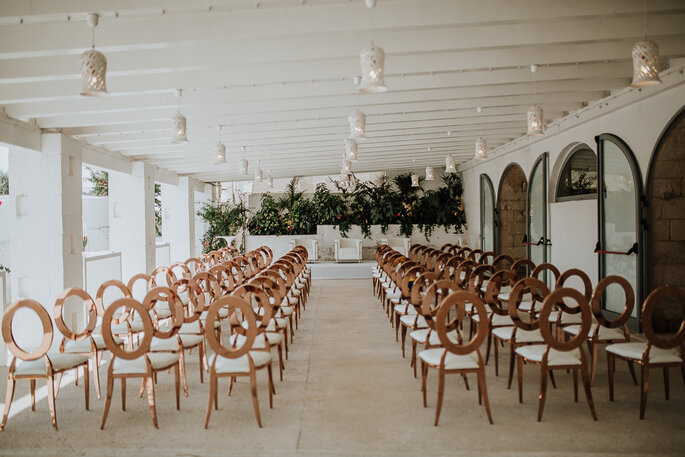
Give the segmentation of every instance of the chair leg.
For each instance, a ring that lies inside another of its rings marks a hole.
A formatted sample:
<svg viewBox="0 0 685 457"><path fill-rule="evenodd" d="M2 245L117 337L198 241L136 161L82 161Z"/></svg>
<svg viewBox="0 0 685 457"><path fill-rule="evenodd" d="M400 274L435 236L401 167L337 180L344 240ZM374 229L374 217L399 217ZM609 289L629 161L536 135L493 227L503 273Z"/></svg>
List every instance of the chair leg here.
<svg viewBox="0 0 685 457"><path fill-rule="evenodd" d="M547 383L547 379L548 375L546 367L541 367L540 390L539 402L538 415L537 419L540 423L543 413L545 400L546 398Z"/></svg>
<svg viewBox="0 0 685 457"><path fill-rule="evenodd" d="M512 343L512 345L510 345L510 352L509 369L508 382L507 389L510 389L513 378L514 367L515 357L515 348Z"/></svg>
<svg viewBox="0 0 685 457"><path fill-rule="evenodd" d="M485 370L484 366L481 366L478 372L479 391L481 392L483 404L485 408L490 424L493 424L493 421L490 409L488 396L487 391L486 383Z"/></svg>
<svg viewBox="0 0 685 457"><path fill-rule="evenodd" d="M284 365L283 358L282 349L281 344L277 345L277 349L279 361L279 378L282 383L283 380L283 373Z"/></svg>
<svg viewBox="0 0 685 457"><path fill-rule="evenodd" d="M665 399L669 401L669 374L668 367L664 366L663 369L664 384L665 394Z"/></svg>
<svg viewBox="0 0 685 457"><path fill-rule="evenodd" d="M427 384L427 370L428 368L424 361L421 362L422 382L422 386L423 406L427 408L426 382Z"/></svg>
<svg viewBox="0 0 685 457"><path fill-rule="evenodd" d="M4 412L3 416L2 423L0 423L0 431L2 431L7 421L10 408L13 398L15 385L16 381L12 378L8 377L5 404Z"/></svg>
<svg viewBox="0 0 685 457"><path fill-rule="evenodd" d="M122 407L122 411L126 411L126 378L121 377L121 387ZM143 384L145 384L145 380L143 378Z"/></svg>
<svg viewBox="0 0 685 457"><path fill-rule="evenodd" d="M578 374L577 369L574 369L572 375L573 373L573 378L574 396L574 402L578 402Z"/></svg>
<svg viewBox="0 0 685 457"><path fill-rule="evenodd" d="M204 428L207 429L211 415L213 402L215 404L215 399L217 395L216 388L217 387L216 382L216 378L211 372L210 375L209 382L210 386L206 414L205 419Z"/></svg>
<svg viewBox="0 0 685 457"><path fill-rule="evenodd" d="M273 409L273 398L274 390L273 383L272 368L272 364L268 364L267 366L268 378L269 400L269 405L270 409Z"/></svg>
<svg viewBox="0 0 685 457"><path fill-rule="evenodd" d="M609 389L609 397L610 401L614 401L614 378L615 360L613 354L607 352L607 367L608 371Z"/></svg>
<svg viewBox="0 0 685 457"><path fill-rule="evenodd" d="M583 382L587 401L593 418L596 422L597 418L591 391L590 375L588 367L588 362L584 352L580 349L581 355L581 366Z"/></svg>
<svg viewBox="0 0 685 457"><path fill-rule="evenodd" d="M556 384L553 372L552 370L549 370L549 377L553 387L554 388L556 389Z"/></svg>
<svg viewBox="0 0 685 457"><path fill-rule="evenodd" d="M113 385L114 381L110 374L108 375L107 384L107 388L104 408L103 411L103 415L100 428L104 429L105 424L109 410L111 402L113 389Z"/></svg>
<svg viewBox="0 0 685 457"><path fill-rule="evenodd" d="M497 340L494 340L493 343L494 348L494 352L493 357L494 355L495 371L495 375L498 376L499 374L498 365L499 352L499 348L498 350L499 345Z"/></svg>
<svg viewBox="0 0 685 457"><path fill-rule="evenodd" d="M641 365L641 391L640 414L640 419L643 419L645 414L647 398L648 386L648 367L645 365Z"/></svg>
<svg viewBox="0 0 685 457"><path fill-rule="evenodd" d="M48 402L52 424L54 429L57 430L57 423L55 403L56 390L55 389L55 381L51 373L47 378L48 396Z"/></svg>
<svg viewBox="0 0 685 457"><path fill-rule="evenodd" d="M402 353L402 357L405 358L405 347L407 331L407 327L405 325L401 325L401 339Z"/></svg>
<svg viewBox="0 0 685 457"><path fill-rule="evenodd" d="M155 402L154 383L152 377L146 378L148 402L152 418L153 423L155 428L159 428L158 425L156 411Z"/></svg>
<svg viewBox="0 0 685 457"><path fill-rule="evenodd" d="M262 426L259 408L257 393L256 375L253 370L250 374L250 384L254 409L257 421L260 428L262 428Z"/></svg>
<svg viewBox="0 0 685 457"><path fill-rule="evenodd" d="M523 403L522 392L522 381L523 359L517 355L516 359L517 363L517 369L518 377L517 375L518 387L519 403Z"/></svg>
<svg viewBox="0 0 685 457"><path fill-rule="evenodd" d="M30 383L30 388L31 406L31 410L35 412L35 392L36 380L31 378Z"/></svg>
<svg viewBox="0 0 685 457"><path fill-rule="evenodd" d="M85 404L85 409L89 411L89 378L90 374L89 372L88 361L84 366L84 382Z"/></svg>
<svg viewBox="0 0 685 457"><path fill-rule="evenodd" d="M625 361L627 362L632 379L633 379L634 385L638 386L638 383L635 371L633 362L629 360Z"/></svg>
<svg viewBox="0 0 685 457"><path fill-rule="evenodd" d="M204 372L203 374L204 368L204 342L201 342L198 346L199 368L200 376L200 380L202 384L204 381Z"/></svg>
<svg viewBox="0 0 685 457"><path fill-rule="evenodd" d="M57 375L55 384L54 389L55 387L55 399L58 394L61 386L61 382L63 374L63 372L58 372Z"/></svg>
<svg viewBox="0 0 685 457"><path fill-rule="evenodd" d="M492 328L489 328L488 331L487 341L486 354L485 363L487 366L489 359L491 350L492 336L491 332Z"/></svg>
<svg viewBox="0 0 685 457"><path fill-rule="evenodd" d="M598 343L594 343L593 345L592 343L592 353L591 351L592 357L591 381L591 385L594 384L594 383L596 376L598 360L598 351L599 345Z"/></svg>
<svg viewBox="0 0 685 457"><path fill-rule="evenodd" d="M213 382L211 389L212 387L214 390L214 395L213 393L214 399L214 406L215 410L218 410L218 377L214 375L212 383Z"/></svg>
<svg viewBox="0 0 685 457"><path fill-rule="evenodd" d="M175 390L176 406L177 410L180 410L180 380L179 365L177 364L175 365L174 366L174 372ZM202 368L200 368L200 372L202 373Z"/></svg>
<svg viewBox="0 0 685 457"><path fill-rule="evenodd" d="M99 373L99 366L102 353L97 350L93 355L92 359L94 364L93 368L93 372L94 382L96 394L98 399L101 399L101 389Z"/></svg>
<svg viewBox="0 0 685 457"><path fill-rule="evenodd" d="M439 380L438 387L437 402L436 409L435 426L438 426L443 400L444 395L445 379L445 375L443 371L439 368Z"/></svg>
<svg viewBox="0 0 685 457"><path fill-rule="evenodd" d="M185 363L184 351L182 349L179 354L179 358L180 374L184 393L184 397L188 397L188 390L186 374Z"/></svg>
<svg viewBox="0 0 685 457"><path fill-rule="evenodd" d="M412 340L412 348L411 365L413 368L413 373L415 379L417 376L417 362L416 357L417 345L416 340Z"/></svg>

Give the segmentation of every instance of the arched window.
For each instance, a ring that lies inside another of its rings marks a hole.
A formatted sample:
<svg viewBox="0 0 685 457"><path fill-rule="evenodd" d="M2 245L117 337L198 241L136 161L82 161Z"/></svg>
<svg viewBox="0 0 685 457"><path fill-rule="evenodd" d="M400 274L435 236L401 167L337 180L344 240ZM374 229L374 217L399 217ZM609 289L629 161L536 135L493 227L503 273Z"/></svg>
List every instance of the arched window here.
<svg viewBox="0 0 685 457"><path fill-rule="evenodd" d="M556 193L556 201L560 201L590 198L596 198L597 190L597 157L594 152L586 145L582 144L577 146L575 150L571 152L559 176Z"/></svg>

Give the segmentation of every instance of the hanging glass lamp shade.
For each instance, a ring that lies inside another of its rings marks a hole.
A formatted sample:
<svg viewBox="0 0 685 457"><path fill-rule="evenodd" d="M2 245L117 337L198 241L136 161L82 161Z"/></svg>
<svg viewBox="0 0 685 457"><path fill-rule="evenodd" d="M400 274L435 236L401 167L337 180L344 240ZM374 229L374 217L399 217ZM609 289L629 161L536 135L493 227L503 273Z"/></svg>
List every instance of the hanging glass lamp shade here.
<svg viewBox="0 0 685 457"><path fill-rule="evenodd" d="M246 159L242 159L240 163L240 170L239 174L242 175L247 175L248 173L248 160Z"/></svg>
<svg viewBox="0 0 685 457"><path fill-rule="evenodd" d="M80 95L85 96L97 96L108 95L106 84L106 78L107 62L105 56L100 52L92 48L82 52L80 59L80 64L82 83L82 90Z"/></svg>
<svg viewBox="0 0 685 457"><path fill-rule="evenodd" d="M475 152L474 159L486 159L487 157L487 144L486 140L481 137L480 137L476 140L475 145Z"/></svg>
<svg viewBox="0 0 685 457"><path fill-rule="evenodd" d="M654 41L640 41L634 45L632 50L633 72L633 79L631 85L635 87L643 87L662 83L659 74L659 47Z"/></svg>
<svg viewBox="0 0 685 457"><path fill-rule="evenodd" d="M273 188L274 186L274 180L270 173L267 179L267 184L269 188Z"/></svg>
<svg viewBox="0 0 685 457"><path fill-rule="evenodd" d="M216 163L218 164L222 163L226 163L226 147L222 143L218 143L215 147Z"/></svg>
<svg viewBox="0 0 685 457"><path fill-rule="evenodd" d="M445 159L445 172L448 173L456 173L456 165L455 161L451 156L447 156Z"/></svg>
<svg viewBox="0 0 685 457"><path fill-rule="evenodd" d="M360 53L360 62L362 74L359 90L363 92L368 92L372 93L385 92L388 90L384 81L384 62L385 56L382 48L375 46L372 41L370 45L362 49Z"/></svg>
<svg viewBox="0 0 685 457"><path fill-rule="evenodd" d="M344 159L342 162L342 168L341 173L351 173L352 169L351 171L352 164L351 160Z"/></svg>
<svg viewBox="0 0 685 457"><path fill-rule="evenodd" d="M261 169L261 168L258 167L255 171L255 175L254 179L255 181L260 183L263 182L263 173Z"/></svg>
<svg viewBox="0 0 685 457"><path fill-rule="evenodd" d="M172 118L173 126L174 136L171 143L181 143L188 142L187 133L187 120L182 114L178 113Z"/></svg>
<svg viewBox="0 0 685 457"><path fill-rule="evenodd" d="M543 112L541 108L536 105L532 105L529 109L527 113L527 124L528 128L527 133L528 136L540 136L544 135L543 130Z"/></svg>
<svg viewBox="0 0 685 457"><path fill-rule="evenodd" d="M365 133L366 123L366 116L361 110L356 109L348 116L348 120L350 129L350 138L355 139L365 139L366 137Z"/></svg>
<svg viewBox="0 0 685 457"><path fill-rule="evenodd" d="M411 187L419 187L419 176L415 173L414 172L411 176L411 183L412 181Z"/></svg>
<svg viewBox="0 0 685 457"><path fill-rule="evenodd" d="M357 157L358 147L357 142L351 139L347 139L346 142L346 158L351 161L357 161Z"/></svg>
<svg viewBox="0 0 685 457"><path fill-rule="evenodd" d="M429 166L427 166L425 170L426 175L425 180L428 181L433 181L434 179L434 174L433 167Z"/></svg>

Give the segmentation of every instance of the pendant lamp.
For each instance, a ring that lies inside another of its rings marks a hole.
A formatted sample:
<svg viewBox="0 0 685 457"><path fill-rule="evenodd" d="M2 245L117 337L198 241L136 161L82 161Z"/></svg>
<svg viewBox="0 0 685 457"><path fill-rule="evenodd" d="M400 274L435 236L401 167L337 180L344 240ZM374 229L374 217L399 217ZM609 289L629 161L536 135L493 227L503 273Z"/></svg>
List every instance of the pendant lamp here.
<svg viewBox="0 0 685 457"><path fill-rule="evenodd" d="M176 89L175 94L178 99L178 111L176 115L172 118L174 136L171 143L183 143L188 142L187 133L187 121L185 117L181 114L180 109L181 103L182 89Z"/></svg>
<svg viewBox="0 0 685 457"><path fill-rule="evenodd" d="M486 140L481 137L479 137L475 142L475 152L474 159L486 159L487 157L487 144Z"/></svg>
<svg viewBox="0 0 685 457"><path fill-rule="evenodd" d="M451 156L447 156L445 159L445 164L446 162L445 169L445 173L456 173L456 165L455 161Z"/></svg>
<svg viewBox="0 0 685 457"><path fill-rule="evenodd" d="M94 31L99 21L99 14L89 14L87 17L87 22L92 31L92 45L91 49L84 51L80 57L80 67L82 83L82 90L80 95L85 96L99 96L108 95L106 84L106 78L107 62L105 56L94 48Z"/></svg>
<svg viewBox="0 0 685 457"><path fill-rule="evenodd" d="M350 130L350 139L366 139L366 116L363 112L356 108L348 117L349 126Z"/></svg>
<svg viewBox="0 0 685 457"><path fill-rule="evenodd" d="M346 158L351 161L357 161L358 159L357 160L358 145L356 141L352 139L347 139L346 142Z"/></svg>
<svg viewBox="0 0 685 457"><path fill-rule="evenodd" d="M219 134L219 141L215 147L216 164L226 164L226 148L224 144L222 144L222 138L221 134L222 130L222 126L217 126L217 130Z"/></svg>

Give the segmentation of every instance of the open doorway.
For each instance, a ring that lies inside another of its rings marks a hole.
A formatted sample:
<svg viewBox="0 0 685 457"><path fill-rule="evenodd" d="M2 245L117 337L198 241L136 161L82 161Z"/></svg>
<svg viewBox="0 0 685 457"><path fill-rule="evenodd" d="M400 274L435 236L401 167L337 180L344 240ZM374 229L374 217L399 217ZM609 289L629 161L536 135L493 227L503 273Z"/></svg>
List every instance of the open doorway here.
<svg viewBox="0 0 685 457"><path fill-rule="evenodd" d="M499 217L498 232L498 253L506 254L516 259L527 257L526 246L522 243L527 231L526 205L527 197L527 180L525 174L519 165L511 164L504 172L500 182L498 196L498 213Z"/></svg>

